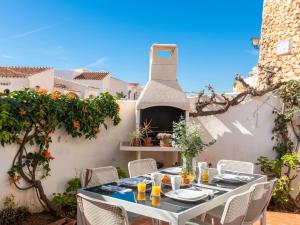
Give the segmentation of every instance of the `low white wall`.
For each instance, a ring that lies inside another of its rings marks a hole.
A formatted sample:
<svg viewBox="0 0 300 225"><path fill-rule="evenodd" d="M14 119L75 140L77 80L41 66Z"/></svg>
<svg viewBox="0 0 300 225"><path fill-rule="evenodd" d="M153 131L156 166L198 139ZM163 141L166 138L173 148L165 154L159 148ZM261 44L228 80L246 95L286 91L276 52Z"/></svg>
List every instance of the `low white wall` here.
<svg viewBox="0 0 300 225"><path fill-rule="evenodd" d="M280 109L281 105L277 97L266 96L258 98L252 99L232 108L226 113L215 116L196 118L189 119L201 124L204 141L210 141L213 137L217 142L199 155L198 160L210 162L215 166L218 160L223 159L228 159L250 161L256 163L259 156L275 157L272 147L276 144L271 141L272 131L274 124L274 117L272 113L275 106ZM46 178L44 181L45 190L48 196L55 192L63 192L67 181L72 178L79 175L80 169L90 167L106 166L110 165L119 166L126 170L128 161L135 159L136 155L135 152L121 152L119 149L119 142L129 140L129 133L135 129L135 105L136 101L119 101L120 107L120 113L122 120L118 126L114 127L110 124L108 130L102 129L98 138L90 141L83 138L79 138L75 139L68 136L61 130L55 133L53 137L53 142L50 147L51 152L55 158L51 163L51 176ZM8 145L4 147L0 146L0 200L12 193L16 196L17 201L22 205L27 205L33 210L39 210L40 206L36 199L32 190L28 191L17 191L15 187L9 185L7 173L17 148L17 145ZM152 157L162 162L169 163L176 160L171 152L159 153L144 153L143 158ZM197 98L190 98L192 103Z"/></svg>
<svg viewBox="0 0 300 225"><path fill-rule="evenodd" d="M44 188L46 192L49 196L56 192L63 192L67 181L79 174L80 169L84 168L114 165L127 169L127 162L135 158L135 153L124 153L119 151L119 141L128 140L128 133L135 129L135 101L119 101L120 107L120 115L122 119L121 123L115 127L110 124L108 130L102 128L98 138L93 140L86 140L83 138L73 138L69 136L62 130L60 130L54 134L52 143L49 148L55 159L50 163L51 171L51 176L47 177L43 182ZM7 145L4 147L0 146L0 191L1 189L0 200L12 193L16 196L16 200L21 205L29 206L32 211L36 211L40 209L40 206L32 190L28 191L17 191L15 187L9 185L7 173L11 165L13 158L18 146L16 145Z"/></svg>
<svg viewBox="0 0 300 225"><path fill-rule="evenodd" d="M18 78L4 77L0 77L0 92L2 92L6 89L11 90L9 91L22 90L26 88L29 88L29 82L28 78Z"/></svg>
<svg viewBox="0 0 300 225"><path fill-rule="evenodd" d="M251 99L229 109L226 113L214 116L210 116L194 118L190 118L190 120L201 124L205 142L215 139L216 143L208 148L198 156L198 160L210 162L215 166L220 159L227 159L247 161L256 163L259 156L275 157L275 155L271 148L276 144L271 140L272 134L272 130L274 126L274 117L273 113L274 107L281 108L281 105L278 98L270 95L264 95L266 96ZM258 173L260 168L255 168ZM195 102L196 98L190 100Z"/></svg>

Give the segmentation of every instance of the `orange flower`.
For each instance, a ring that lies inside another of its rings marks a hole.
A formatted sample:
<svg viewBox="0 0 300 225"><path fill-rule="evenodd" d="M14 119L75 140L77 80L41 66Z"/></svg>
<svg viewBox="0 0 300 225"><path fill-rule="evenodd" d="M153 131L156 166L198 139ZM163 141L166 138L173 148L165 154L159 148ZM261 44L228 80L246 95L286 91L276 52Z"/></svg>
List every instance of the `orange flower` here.
<svg viewBox="0 0 300 225"><path fill-rule="evenodd" d="M19 183L19 181L21 178L21 176L17 175L13 176L9 176L9 181L10 185L11 185L15 183Z"/></svg>
<svg viewBox="0 0 300 225"><path fill-rule="evenodd" d="M25 116L27 112L26 110L22 109L20 109L19 114L21 116Z"/></svg>
<svg viewBox="0 0 300 225"><path fill-rule="evenodd" d="M49 160L53 160L54 158L51 154L49 150L47 149L46 149L42 152L42 156L47 159Z"/></svg>
<svg viewBox="0 0 300 225"><path fill-rule="evenodd" d="M69 92L67 95L68 99L74 99L78 98L77 94L73 92Z"/></svg>
<svg viewBox="0 0 300 225"><path fill-rule="evenodd" d="M55 100L56 99L57 99L61 96L61 92L57 91L53 91L51 94L51 98Z"/></svg>
<svg viewBox="0 0 300 225"><path fill-rule="evenodd" d="M79 121L75 120L74 122L73 120L73 127L76 129L78 129L80 125Z"/></svg>
<svg viewBox="0 0 300 225"><path fill-rule="evenodd" d="M46 89L40 89L36 90L36 93L41 94L47 94L48 92L48 90Z"/></svg>

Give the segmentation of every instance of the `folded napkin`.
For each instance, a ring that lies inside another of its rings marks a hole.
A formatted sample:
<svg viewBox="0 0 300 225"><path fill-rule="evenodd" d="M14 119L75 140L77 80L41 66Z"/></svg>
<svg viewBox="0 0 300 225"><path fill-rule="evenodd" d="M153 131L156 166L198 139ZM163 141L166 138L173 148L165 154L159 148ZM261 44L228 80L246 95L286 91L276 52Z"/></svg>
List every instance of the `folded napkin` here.
<svg viewBox="0 0 300 225"><path fill-rule="evenodd" d="M178 199L187 200L194 200L203 198L207 196L208 196L208 192L200 190L184 189L180 189L178 190L171 191L167 193L166 192L166 196L170 197L170 198L174 197Z"/></svg>
<svg viewBox="0 0 300 225"><path fill-rule="evenodd" d="M144 178L146 177L135 177L133 178L127 178L119 180L118 182L124 185L132 186L136 186L139 182L145 182L147 184L151 183L151 181L146 179Z"/></svg>
<svg viewBox="0 0 300 225"><path fill-rule="evenodd" d="M254 178L251 176L240 175L232 174L220 174L222 175L218 175L214 176L214 179L222 181L226 181L241 182L247 182Z"/></svg>
<svg viewBox="0 0 300 225"><path fill-rule="evenodd" d="M101 189L102 190L112 192L126 192L131 191L133 190L123 187L121 187L113 185L105 185L100 187Z"/></svg>

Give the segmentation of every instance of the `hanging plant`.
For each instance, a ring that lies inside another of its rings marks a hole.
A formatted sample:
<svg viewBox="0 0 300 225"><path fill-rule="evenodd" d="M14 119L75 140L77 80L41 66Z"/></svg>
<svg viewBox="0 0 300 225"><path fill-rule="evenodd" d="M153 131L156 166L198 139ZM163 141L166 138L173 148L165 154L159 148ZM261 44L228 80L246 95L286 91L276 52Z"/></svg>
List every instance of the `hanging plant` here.
<svg viewBox="0 0 300 225"><path fill-rule="evenodd" d="M52 136L55 131L60 128L64 128L68 134L75 138L82 137L89 139L96 138L102 125L107 128L105 121L108 117L113 121L113 125L117 125L120 121L119 112L119 107L113 96L108 93L104 93L93 99L87 99L81 100L75 93L71 93L64 95L57 91L49 94L44 89L35 91L29 90L11 92L8 96L2 95L0 98L0 142L3 146L6 144L16 143L19 147L13 160L11 169L8 172L10 183L15 185L19 190L35 189L40 202L45 209L51 211L56 211L55 205L47 198L41 181L51 174L50 162L55 159L51 149ZM36 146L36 150L30 151L27 149L28 145ZM19 183L21 179L25 181L25 187Z"/></svg>

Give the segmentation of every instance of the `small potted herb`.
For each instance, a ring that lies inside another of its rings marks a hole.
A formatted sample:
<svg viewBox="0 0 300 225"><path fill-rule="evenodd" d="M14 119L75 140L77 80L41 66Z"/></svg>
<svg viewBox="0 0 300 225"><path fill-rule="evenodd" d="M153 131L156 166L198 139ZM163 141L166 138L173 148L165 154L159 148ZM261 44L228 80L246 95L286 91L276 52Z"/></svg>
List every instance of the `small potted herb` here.
<svg viewBox="0 0 300 225"><path fill-rule="evenodd" d="M160 147L171 147L171 137L172 135L168 133L158 133L157 135L157 139L161 140L160 141Z"/></svg>
<svg viewBox="0 0 300 225"><path fill-rule="evenodd" d="M131 141L131 146L141 146L141 141L143 138L143 133L139 130L135 130L137 131L132 131L134 132L130 133Z"/></svg>
<svg viewBox="0 0 300 225"><path fill-rule="evenodd" d="M151 119L148 123L147 119L143 124L143 128L142 126L141 130L144 135L144 146L153 146L152 139L153 138L149 137L149 134L154 132L153 131L152 129L155 127L151 127Z"/></svg>

